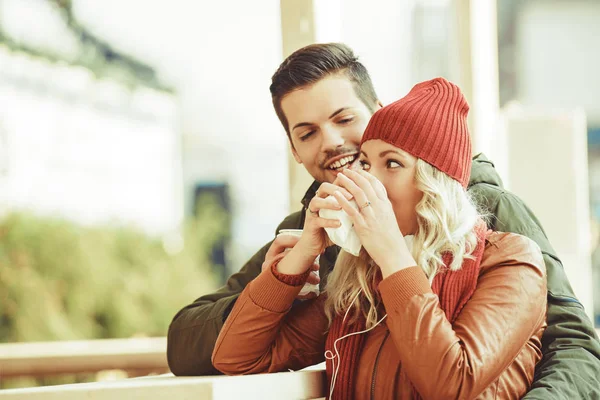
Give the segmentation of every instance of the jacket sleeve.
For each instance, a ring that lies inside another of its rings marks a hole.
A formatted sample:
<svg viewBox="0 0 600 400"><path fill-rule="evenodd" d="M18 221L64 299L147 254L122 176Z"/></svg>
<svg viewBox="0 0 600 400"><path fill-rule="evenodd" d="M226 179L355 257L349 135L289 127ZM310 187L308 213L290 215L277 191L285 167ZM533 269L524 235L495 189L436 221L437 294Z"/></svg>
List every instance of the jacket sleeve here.
<svg viewBox="0 0 600 400"><path fill-rule="evenodd" d="M480 275L476 289L453 325L448 321L422 270L418 267L404 269L384 279L379 286L388 315L388 325L404 369L409 379L424 399L473 399L500 377L526 346L532 346L530 340L544 328L546 305L546 282L542 257L536 245L522 236L508 235L496 244L507 250L483 257L488 266ZM523 360L523 373L512 389L524 395L532 378L536 360L532 357Z"/></svg>
<svg viewBox="0 0 600 400"><path fill-rule="evenodd" d="M214 293L204 295L178 312L174 317L169 327L167 339L167 360L172 373L179 376L212 375L220 373L213 366L211 362L211 355L216 341L223 324L241 292L247 284L260 274L263 261L272 242L269 242L254 255L243 267L240 271L230 277L224 286ZM297 228L302 222L300 213L294 213L289 216L279 225L278 229L291 228Z"/></svg>
<svg viewBox="0 0 600 400"><path fill-rule="evenodd" d="M576 298L565 273L563 266L549 242L538 220L529 208L516 196L508 192L502 192L493 210L495 217L495 228L502 231L518 233L527 236L536 242L542 250L547 271L548 299L547 321L548 325L542 338L543 359L537 364L535 378L531 389L525 397L526 400L557 398L582 399L600 398L600 342L592 324L583 307Z"/></svg>
<svg viewBox="0 0 600 400"><path fill-rule="evenodd" d="M202 296L176 314L169 327L167 341L167 357L169 366L172 373L178 376L188 375L212 375L220 373L212 365L210 359L214 345L228 313L247 284L261 272L262 263L271 243L270 241L250 259L239 272L231 276L227 281L226 285L216 292Z"/></svg>
<svg viewBox="0 0 600 400"><path fill-rule="evenodd" d="M292 305L303 285L293 286L278 280L270 269L262 272L241 294L221 331L214 349L212 360L215 368L228 375L249 374L286 371L289 369L296 370L324 361L324 347L328 322L323 310L323 296L303 302L291 309Z"/></svg>

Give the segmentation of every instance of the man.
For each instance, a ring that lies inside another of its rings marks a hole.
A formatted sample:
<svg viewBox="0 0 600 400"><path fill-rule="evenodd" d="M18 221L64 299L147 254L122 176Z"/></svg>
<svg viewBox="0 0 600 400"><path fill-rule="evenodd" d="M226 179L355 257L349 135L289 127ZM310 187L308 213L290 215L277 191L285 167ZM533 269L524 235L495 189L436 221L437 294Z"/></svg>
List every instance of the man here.
<svg viewBox="0 0 600 400"><path fill-rule="evenodd" d="M285 60L273 76L271 90L275 110L287 133L295 160L302 164L315 179L302 202L304 209L288 216L277 229L302 229L307 206L321 182L333 182L340 171L356 162L361 138L371 115L381 106L366 70L347 46L340 44L318 44L300 49ZM575 297L560 262L535 216L519 198L503 189L502 183L491 162L481 155L474 158L469 190L485 211L494 215L490 223L492 229L522 234L536 241L542 250L548 273L548 327L543 336L543 357L536 370L536 379L526 399L600 399L600 344L594 330L581 305ZM226 285L215 293L203 296L179 312L174 318L169 329L167 354L171 370L177 375L206 375L218 373L211 365L211 354L219 332L238 295L251 280L258 275L265 260L293 245L297 239L281 237L267 244L252 257L240 271L229 279ZM335 262L339 249L333 246L326 249L320 260L321 287Z"/></svg>

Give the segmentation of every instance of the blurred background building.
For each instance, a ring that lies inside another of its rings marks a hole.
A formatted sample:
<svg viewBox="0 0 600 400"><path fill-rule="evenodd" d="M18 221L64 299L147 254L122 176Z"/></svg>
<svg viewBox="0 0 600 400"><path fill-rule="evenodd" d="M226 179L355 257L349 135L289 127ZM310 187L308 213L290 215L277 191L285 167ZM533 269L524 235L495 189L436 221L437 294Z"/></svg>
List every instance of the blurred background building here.
<svg viewBox="0 0 600 400"><path fill-rule="evenodd" d="M185 278L179 283L188 297L164 313L173 315L179 307L217 286L275 234L274 230L285 215L300 208L299 201L310 182L308 174L290 158L286 136L273 110L269 93L270 78L284 57L300 47L314 42L343 41L352 47L369 70L383 104L401 98L416 82L441 75L460 84L471 103L470 121L476 148L494 161L508 188L524 198L541 220L564 262L573 287L589 313L600 327L600 296L591 294L600 290L600 255L598 251L600 206L600 80L597 73L600 57L596 44L600 36L600 2L591 0L379 0L375 1L333 0L198 1L88 0L0 0L0 213L29 212L40 217L59 217L85 227L108 226L134 227L150 238L158 238L168 257L180 254L199 236L186 234L187 221L201 213L203 195L210 195L226 217L202 223L207 244L203 282ZM181 264L168 261L171 271ZM219 231L217 240L210 234Z"/></svg>

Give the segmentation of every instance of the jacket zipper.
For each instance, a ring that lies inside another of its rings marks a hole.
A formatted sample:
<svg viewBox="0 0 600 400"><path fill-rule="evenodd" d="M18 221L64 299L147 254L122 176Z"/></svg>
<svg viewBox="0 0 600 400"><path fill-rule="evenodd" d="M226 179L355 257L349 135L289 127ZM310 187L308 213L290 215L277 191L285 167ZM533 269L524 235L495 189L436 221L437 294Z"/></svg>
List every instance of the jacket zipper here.
<svg viewBox="0 0 600 400"><path fill-rule="evenodd" d="M377 368L381 353L384 345L390 334L390 331L388 330L382 342L377 354L374 367L372 376L371 395L371 400L375 400L375 390L376 378Z"/></svg>

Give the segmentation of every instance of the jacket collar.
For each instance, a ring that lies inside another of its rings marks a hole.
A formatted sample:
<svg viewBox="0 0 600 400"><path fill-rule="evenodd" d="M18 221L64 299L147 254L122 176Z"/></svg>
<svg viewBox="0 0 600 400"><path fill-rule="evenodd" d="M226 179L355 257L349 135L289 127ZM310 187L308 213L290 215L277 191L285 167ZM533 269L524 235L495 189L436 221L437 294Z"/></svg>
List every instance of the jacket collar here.
<svg viewBox="0 0 600 400"><path fill-rule="evenodd" d="M308 189L305 194L302 200L301 201L302 204L304 209L308 208L308 206L313 197L315 196L316 192L321 184L321 183L315 180Z"/></svg>
<svg viewBox="0 0 600 400"><path fill-rule="evenodd" d="M479 153L472 159L471 173L469 187L482 183L489 184L503 189L503 183L495 168L494 164L483 153Z"/></svg>

